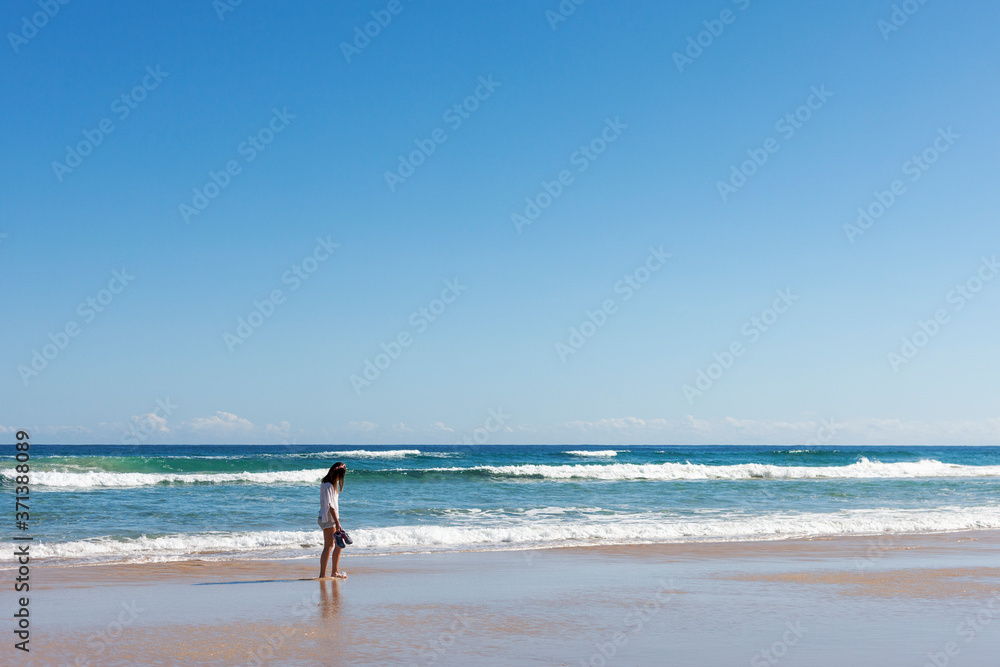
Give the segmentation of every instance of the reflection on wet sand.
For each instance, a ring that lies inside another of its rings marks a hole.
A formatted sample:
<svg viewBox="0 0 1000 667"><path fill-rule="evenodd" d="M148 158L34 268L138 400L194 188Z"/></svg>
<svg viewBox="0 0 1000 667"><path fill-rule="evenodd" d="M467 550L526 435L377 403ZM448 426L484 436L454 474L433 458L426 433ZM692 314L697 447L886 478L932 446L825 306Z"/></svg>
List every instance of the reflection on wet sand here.
<svg viewBox="0 0 1000 667"><path fill-rule="evenodd" d="M334 579L332 580L320 580L320 610L321 618L326 619L331 619L337 617L340 611L341 600L340 602L339 580Z"/></svg>

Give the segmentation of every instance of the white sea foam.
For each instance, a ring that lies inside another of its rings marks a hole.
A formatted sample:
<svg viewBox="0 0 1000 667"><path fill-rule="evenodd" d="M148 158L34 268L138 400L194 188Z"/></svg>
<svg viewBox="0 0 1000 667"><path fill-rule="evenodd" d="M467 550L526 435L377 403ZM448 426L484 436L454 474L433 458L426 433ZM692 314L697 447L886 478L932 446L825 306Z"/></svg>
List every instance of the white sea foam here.
<svg viewBox="0 0 1000 667"><path fill-rule="evenodd" d="M377 459L402 459L409 456L419 456L423 453L418 449L403 450L362 450L331 451L303 454L299 456L308 456L311 458Z"/></svg>
<svg viewBox="0 0 1000 667"><path fill-rule="evenodd" d="M116 539L104 537L60 543L35 542L32 546L32 556L38 558L81 559L93 562L111 560L162 557L166 558L179 556L196 557L227 554L234 555L280 549L311 548L322 544L322 533L316 531L263 531L259 532L182 534L156 537L142 537L130 539ZM0 556L0 563L6 559Z"/></svg>
<svg viewBox="0 0 1000 667"><path fill-rule="evenodd" d="M427 468L414 469L400 468L400 472L468 473L476 472L505 477L554 479L586 479L620 481L645 480L663 481L716 479L724 480L771 479L884 479L1000 477L1000 466L970 466L944 463L936 460L884 463L863 458L846 466L780 466L765 464L708 465L684 463L642 464L617 464L525 465ZM98 471L76 472L64 471L38 471L32 473L32 484L37 486L67 488L135 487L163 484L228 484L237 483L274 484L278 483L311 484L318 482L328 470L322 469L264 472L172 473L133 473ZM0 472L4 481L11 482L17 473L12 469L5 469Z"/></svg>
<svg viewBox="0 0 1000 667"><path fill-rule="evenodd" d="M120 488L150 486L160 484L219 484L242 483L270 484L279 483L316 483L326 474L327 469L292 471L224 473L130 473L93 471L83 472L44 471L31 472L31 481L33 486L41 486L82 489L87 488ZM8 481L17 473L13 470L3 470L0 474Z"/></svg>
<svg viewBox="0 0 1000 667"><path fill-rule="evenodd" d="M597 450L593 451L581 450L572 450L563 452L563 453L567 455L582 457L613 457L617 456L618 452L614 450Z"/></svg>
<svg viewBox="0 0 1000 667"><path fill-rule="evenodd" d="M723 515L712 517L672 517L665 521L663 515L640 515L592 516L569 522L555 516L546 520L526 518L472 526L399 526L354 530L352 551L359 553L384 553L468 549L483 550L604 544L667 543L691 541L745 541L830 536L924 533L1000 528L1000 506L944 507L917 510L889 509L844 510L830 513L815 513L752 515ZM156 561L198 558L218 559L313 556L322 543L319 530L184 534L126 539L99 538L61 543L38 541L32 544L32 556L76 563ZM13 543L0 543L0 570L15 566Z"/></svg>
<svg viewBox="0 0 1000 667"><path fill-rule="evenodd" d="M862 457L859 461L845 466L783 466L753 463L730 465L709 465L685 463L643 464L583 464L550 466L544 465L480 466L473 469L499 476L520 477L537 477L549 479L654 480L720 479L814 479L964 477L1000 477L1000 466L970 466L944 463L936 460L884 463ZM445 470L462 470L460 467Z"/></svg>

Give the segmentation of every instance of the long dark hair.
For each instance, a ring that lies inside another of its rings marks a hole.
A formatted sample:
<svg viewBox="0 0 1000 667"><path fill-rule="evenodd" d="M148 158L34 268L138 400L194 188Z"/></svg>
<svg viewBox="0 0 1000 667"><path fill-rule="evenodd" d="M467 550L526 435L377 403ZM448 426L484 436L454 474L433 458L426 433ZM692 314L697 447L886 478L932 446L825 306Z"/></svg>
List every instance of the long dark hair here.
<svg viewBox="0 0 1000 667"><path fill-rule="evenodd" d="M322 483L329 483L334 484L339 492L343 490L346 475L347 467L343 462L336 462L322 479Z"/></svg>

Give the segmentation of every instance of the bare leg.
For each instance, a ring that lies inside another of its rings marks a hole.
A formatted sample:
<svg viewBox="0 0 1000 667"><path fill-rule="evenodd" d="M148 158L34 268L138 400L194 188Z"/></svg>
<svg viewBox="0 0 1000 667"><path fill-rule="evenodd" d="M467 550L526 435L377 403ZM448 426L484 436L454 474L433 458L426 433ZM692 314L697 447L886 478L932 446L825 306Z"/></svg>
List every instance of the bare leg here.
<svg viewBox="0 0 1000 667"><path fill-rule="evenodd" d="M328 561L335 542L334 537L334 527L323 528L324 544L321 556L320 571L319 579L326 579L327 567ZM334 574L336 571L336 561L334 564Z"/></svg>
<svg viewBox="0 0 1000 667"><path fill-rule="evenodd" d="M333 551L332 562L332 576L336 578L341 578L346 579L348 575L344 572L338 570L339 564L339 560L342 549L339 547L335 547Z"/></svg>

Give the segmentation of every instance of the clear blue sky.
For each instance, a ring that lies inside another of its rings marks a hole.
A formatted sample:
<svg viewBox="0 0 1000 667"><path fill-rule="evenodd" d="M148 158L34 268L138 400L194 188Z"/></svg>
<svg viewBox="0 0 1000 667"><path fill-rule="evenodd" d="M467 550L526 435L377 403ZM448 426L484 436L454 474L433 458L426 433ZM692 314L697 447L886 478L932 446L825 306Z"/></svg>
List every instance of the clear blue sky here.
<svg viewBox="0 0 1000 667"><path fill-rule="evenodd" d="M996 380L1000 367L1000 280L986 280L970 302L948 292L993 270L981 263L1000 251L996 181L1000 108L995 2L926 3L891 32L893 2L796 3L791 1L582 3L564 22L552 19L557 2L307 2L291 6L247 0L226 13L208 0L151 5L71 2L46 21L37 3L18 0L0 10L4 34L0 239L3 308L0 429L32 428L39 442L118 442L128 435L141 442L455 443L488 424L489 410L503 409L503 427L478 436L491 443L797 443L814 438L823 416L839 425L832 442L1000 443ZM898 179L902 188L884 215L851 242L844 228ZM224 338L277 288L284 292L272 315L240 345ZM609 298L615 312L573 355L556 348ZM351 382L401 332L412 341L369 386ZM947 319L904 364L890 360L939 309ZM630 299L622 281L661 247L669 256ZM436 147L403 183L386 180L417 142ZM528 226L511 222L544 187L563 192ZM749 155L768 160L723 200L719 186ZM227 184L196 216L184 213L212 173ZM786 288L797 297L765 332L753 324ZM374 17L392 20L346 58L344 45ZM331 254L321 248L307 280L286 275L317 249L317 237L339 245ZM26 372L51 336L67 344L36 375ZM736 341L744 350L722 374L709 366ZM133 278L119 293L101 292L123 267ZM455 278L464 287L450 304L433 303ZM701 394L685 393L709 369L718 377ZM927 150L937 160L924 171L905 163ZM68 172L67 147L82 143L85 156ZM424 328L419 308L445 310ZM78 304L111 297L101 313ZM114 128L89 152L102 122ZM78 336L61 339L66 324L79 326Z"/></svg>

